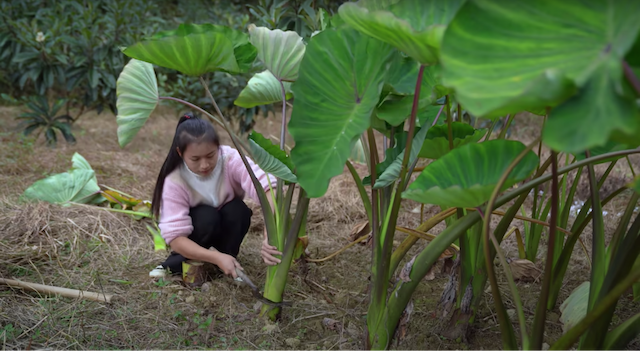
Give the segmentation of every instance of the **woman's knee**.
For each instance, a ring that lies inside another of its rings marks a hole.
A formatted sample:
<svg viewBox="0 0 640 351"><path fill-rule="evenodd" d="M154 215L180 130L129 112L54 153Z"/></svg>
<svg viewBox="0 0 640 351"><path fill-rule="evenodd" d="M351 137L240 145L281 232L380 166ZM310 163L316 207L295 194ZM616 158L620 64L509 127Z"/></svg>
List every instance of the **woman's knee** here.
<svg viewBox="0 0 640 351"><path fill-rule="evenodd" d="M213 207L206 205L199 205L190 209L190 216L192 220L193 229L192 236L199 241L203 241L208 237L214 234L220 227L221 220L219 211Z"/></svg>
<svg viewBox="0 0 640 351"><path fill-rule="evenodd" d="M250 224L251 219L253 212L246 204L241 198L237 197L228 203L224 205L221 209L221 215L225 217L225 219L245 224L245 223Z"/></svg>

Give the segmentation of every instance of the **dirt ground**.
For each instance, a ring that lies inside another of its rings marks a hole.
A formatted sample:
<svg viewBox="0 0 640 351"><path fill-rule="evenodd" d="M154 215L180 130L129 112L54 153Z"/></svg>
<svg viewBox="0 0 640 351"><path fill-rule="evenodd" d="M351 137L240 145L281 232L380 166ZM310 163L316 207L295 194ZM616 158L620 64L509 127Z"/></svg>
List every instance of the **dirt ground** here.
<svg viewBox="0 0 640 351"><path fill-rule="evenodd" d="M84 115L73 127L78 143L72 146L60 140L56 149L44 147L42 139L23 138L14 128L18 108L0 106L0 277L76 289L115 294L112 304L51 296L44 296L0 285L0 341L4 349L176 349L180 348L253 349L362 349L371 250L360 244L325 262L293 265L284 297L294 305L284 309L280 321L273 323L257 317L256 302L248 288L222 276L214 277L201 288L191 290L172 280L153 281L147 275L168 253L153 251L153 243L145 222L102 210L95 206L63 206L22 202L18 197L33 181L69 169L74 151L84 156L96 171L99 182L143 199L150 199L158 172L168 150L178 117L172 110L162 107L155 112L132 143L123 149L117 144L115 116L108 113ZM442 322L438 317L438 303L448 276L438 273L433 280L422 282L413 296L414 308L405 338L392 344L392 349L501 349L500 330L494 313L491 292L487 289L468 344L444 338L440 333ZM333 179L325 197L311 200L308 224L310 257L322 258L348 244L351 229L366 218L355 185L346 171ZM259 206L250 202L255 214L238 259L256 284L263 282L266 270L259 254L262 226ZM587 261L577 245L559 302L563 301L576 286L589 279ZM535 139L541 120L524 116L515 120L513 135L525 143ZM419 204L404 200L398 225L415 228L420 222ZM519 287L529 323L533 316L539 285L521 283ZM640 305L627 293L620 301L614 325L639 311ZM549 314L545 341L551 345L562 333L558 309ZM259 119L256 130L268 136L279 137L280 121L273 117ZM620 163L603 192L631 179L628 165ZM612 232L625 195L607 206L607 232ZM503 244L507 256L517 258L514 235ZM332 329L323 324L325 318L336 320L343 327ZM513 308L510 295L505 288L503 296L508 308ZM411 257L426 244L420 241L406 257ZM438 211L434 206L425 206L425 218ZM395 241L397 246L407 235L398 231ZM502 267L497 267L502 286L506 287ZM591 231L588 227L583 236L588 246ZM584 201L588 194L581 188L577 196ZM628 349L640 349L637 338ZM640 163L634 158L635 171L640 171ZM432 232L436 234L444 228L441 224ZM545 257L543 244L538 257ZM536 264L542 269L544 260L540 259ZM523 229L519 220L513 224ZM359 166L362 175L367 171Z"/></svg>

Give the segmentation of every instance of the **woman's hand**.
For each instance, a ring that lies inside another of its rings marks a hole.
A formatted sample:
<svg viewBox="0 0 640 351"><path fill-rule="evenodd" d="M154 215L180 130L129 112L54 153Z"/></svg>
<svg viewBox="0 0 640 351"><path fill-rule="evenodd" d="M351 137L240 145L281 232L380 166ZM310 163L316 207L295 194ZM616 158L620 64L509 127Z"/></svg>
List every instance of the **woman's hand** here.
<svg viewBox="0 0 640 351"><path fill-rule="evenodd" d="M237 278L236 267L242 269L239 263L233 256L219 252L218 253L219 255L216 261L216 265L222 270L225 275L231 275L234 279Z"/></svg>
<svg viewBox="0 0 640 351"><path fill-rule="evenodd" d="M282 261L272 255L282 255L282 253L278 251L276 247L274 246L269 245L267 236L265 235L263 242L262 241L261 255L264 261L267 265L276 265Z"/></svg>

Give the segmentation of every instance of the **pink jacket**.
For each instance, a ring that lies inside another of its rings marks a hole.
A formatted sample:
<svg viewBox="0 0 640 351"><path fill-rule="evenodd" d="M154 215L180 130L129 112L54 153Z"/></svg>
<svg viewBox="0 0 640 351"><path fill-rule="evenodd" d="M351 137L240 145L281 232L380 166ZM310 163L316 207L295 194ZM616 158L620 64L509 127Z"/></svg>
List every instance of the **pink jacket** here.
<svg viewBox="0 0 640 351"><path fill-rule="evenodd" d="M189 236L193 230L192 222L189 214L190 208L202 203L203 199L201 195L196 192L185 182L178 168L166 177L163 189L159 225L161 235L168 245L178 236ZM259 201L256 190L237 150L225 145L220 145L219 152L225 155L224 160L224 167L220 183L221 207L236 197L244 198L246 194L258 204ZM253 171L265 191L269 190L270 186L275 190L277 178L270 174L268 179L266 173L247 157Z"/></svg>

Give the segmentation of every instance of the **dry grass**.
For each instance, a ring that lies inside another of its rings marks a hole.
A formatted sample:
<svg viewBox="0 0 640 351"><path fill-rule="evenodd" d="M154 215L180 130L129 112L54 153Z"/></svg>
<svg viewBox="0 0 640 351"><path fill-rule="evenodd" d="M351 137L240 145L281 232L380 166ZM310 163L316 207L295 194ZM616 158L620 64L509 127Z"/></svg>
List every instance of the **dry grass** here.
<svg viewBox="0 0 640 351"><path fill-rule="evenodd" d="M62 142L53 150L13 132L15 108L0 108L0 253L0 276L71 288L115 294L119 298L111 304L44 296L0 286L0 341L6 349L46 348L99 349L141 348L146 349L208 348L319 349L354 349L363 347L362 335L367 303L370 249L359 244L331 260L318 264L295 265L290 273L285 299L294 301L293 306L284 310L281 320L275 324L256 318L253 298L248 290L224 277L216 277L201 289L189 289L174 281L153 282L147 274L166 254L155 252L144 222L89 206L64 207L42 203L23 203L17 198L29 185L45 176L68 169L73 152L80 152L96 170L99 182L145 199L150 198L157 174L171 141L177 117L171 110L161 109L153 115L134 141L123 150L117 145L115 117L107 113L86 115L73 127L79 142L71 147ZM434 281L424 281L414 293L415 306L406 338L393 348L403 349L500 348L501 344L490 293L486 293L469 346L442 339L438 334L441 322L434 316L446 277L439 273ZM308 222L311 257L325 257L349 242L348 235L352 227L366 218L357 191L349 174L345 173L334 178L325 197L311 200ZM238 258L256 283L264 281L265 267L259 256L262 216L256 204L250 203L254 210L254 220ZM583 280L588 279L585 256L577 249L561 299ZM536 138L538 120L527 117L515 125L514 134L526 143ZM399 220L400 225L414 227L419 224L418 203L404 201ZM539 284L521 285L527 313L533 313ZM261 119L256 129L267 136L279 137L279 120ZM639 308L626 297L620 303L620 318L627 316ZM346 328L338 332L325 328L321 322L326 317L340 321ZM562 327L552 320L547 330L549 342L557 337ZM516 257L515 237L503 244L508 256ZM628 179L624 167L617 167L617 178ZM438 211L436 207L426 206L425 219ZM421 242L409 252L408 259L426 245ZM610 205L609 212L619 211L622 199ZM505 303L511 308L510 294L504 289ZM405 234L397 233L396 246L405 238ZM607 221L608 233L616 222ZM437 234L445 225L440 225L432 231ZM359 166L358 171L364 176L367 170ZM584 239L591 237L588 228ZM513 223L523 229L519 220Z"/></svg>

